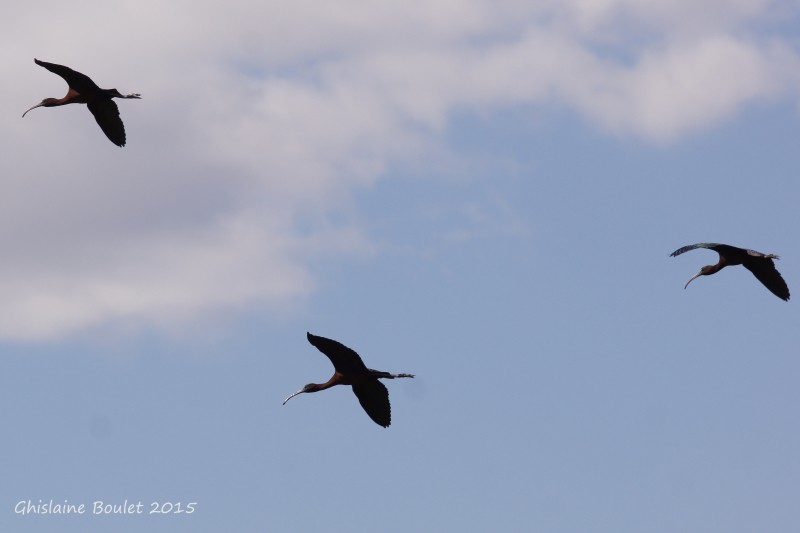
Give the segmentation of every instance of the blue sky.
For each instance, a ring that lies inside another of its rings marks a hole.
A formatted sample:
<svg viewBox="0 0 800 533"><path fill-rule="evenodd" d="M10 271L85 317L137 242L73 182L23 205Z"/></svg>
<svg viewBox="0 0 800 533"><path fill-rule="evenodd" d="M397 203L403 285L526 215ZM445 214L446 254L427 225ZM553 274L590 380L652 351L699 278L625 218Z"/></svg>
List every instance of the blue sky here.
<svg viewBox="0 0 800 533"><path fill-rule="evenodd" d="M1 234L5 252L0 271L0 390L4 447L0 471L0 528L4 531L369 531L714 532L791 531L800 528L795 499L800 488L797 312L793 301L781 302L739 266L682 286L717 254L703 249L670 259L671 251L694 242L721 242L781 255L777 266L793 291L800 271L796 174L800 164L798 6L790 1L678 1L659 6L633 0L520 3L458 0L412 6L402 3L229 2L74 6L14 3L0 21L7 91L2 101ZM333 367L305 338L306 331L336 339L357 350L372 369L416 373L417 379L388 381L393 417L387 430L370 421L347 386L280 402L307 382L326 382ZM64 81L33 63L33 57L70 66L105 86L142 94L142 100L119 101L129 143L121 150L107 141L83 105L21 112L45 97L65 94ZM145 515L22 516L13 511L19 501L143 503ZM147 515L153 502L197 503L192 515Z"/></svg>

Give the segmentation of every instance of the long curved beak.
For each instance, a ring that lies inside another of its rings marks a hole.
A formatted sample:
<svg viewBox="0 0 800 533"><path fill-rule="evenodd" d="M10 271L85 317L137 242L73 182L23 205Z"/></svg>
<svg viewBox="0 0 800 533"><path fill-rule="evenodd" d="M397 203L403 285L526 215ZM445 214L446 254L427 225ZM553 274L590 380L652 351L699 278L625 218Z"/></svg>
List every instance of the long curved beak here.
<svg viewBox="0 0 800 533"><path fill-rule="evenodd" d="M40 104L35 105L24 112L22 116L24 119L25 114L33 109L34 109L43 105L43 103L38 103Z"/></svg>
<svg viewBox="0 0 800 533"><path fill-rule="evenodd" d="M685 290L688 286L690 282L702 275L702 272L699 273L695 275L691 278L689 280L686 284L684 288Z"/></svg>
<svg viewBox="0 0 800 533"><path fill-rule="evenodd" d="M292 394L284 400L283 405L284 405L292 398L298 395L304 391L302 389Z"/></svg>

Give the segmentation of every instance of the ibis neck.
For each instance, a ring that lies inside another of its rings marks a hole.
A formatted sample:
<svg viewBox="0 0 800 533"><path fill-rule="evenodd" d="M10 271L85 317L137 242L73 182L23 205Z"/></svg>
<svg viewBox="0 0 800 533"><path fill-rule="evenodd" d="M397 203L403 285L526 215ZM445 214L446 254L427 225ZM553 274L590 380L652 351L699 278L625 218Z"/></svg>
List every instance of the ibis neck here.
<svg viewBox="0 0 800 533"><path fill-rule="evenodd" d="M316 384L313 390L307 392L315 392L328 389L336 385L343 384L342 379L342 375L337 372L326 382L321 384Z"/></svg>

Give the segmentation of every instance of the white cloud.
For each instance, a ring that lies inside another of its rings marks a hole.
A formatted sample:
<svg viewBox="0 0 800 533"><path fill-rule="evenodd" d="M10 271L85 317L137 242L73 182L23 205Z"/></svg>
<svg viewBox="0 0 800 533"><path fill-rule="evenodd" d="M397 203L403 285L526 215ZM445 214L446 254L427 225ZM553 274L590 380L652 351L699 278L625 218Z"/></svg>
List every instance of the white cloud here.
<svg viewBox="0 0 800 533"><path fill-rule="evenodd" d="M425 161L435 157L452 113L557 104L574 110L610 132L662 142L720 123L750 103L796 92L798 57L791 45L757 27L774 20L776 7L768 1L683 0L661 4L639 0L548 2L450 0L424 3L343 1L327 2L273 2L85 4L12 5L0 23L2 69L16 81L6 90L0 138L10 155L1 162L0 233L6 253L0 271L0 339L52 338L117 320L168 325L220 310L252 305L273 309L302 299L314 289L309 260L341 254L369 253L372 245L353 217L340 215L350 206L352 188L372 185L393 160ZM143 100L119 102L128 133L128 146L120 151L106 141L84 107L40 109L19 120L22 111L43 97L64 95L63 81L32 63L33 56L84 71L102 86L143 93ZM473 206L471 213L500 212L492 206ZM454 235L474 234L471 226Z"/></svg>
<svg viewBox="0 0 800 533"><path fill-rule="evenodd" d="M640 134L655 140L671 140L686 132L709 126L736 113L745 104L774 97L787 89L790 78L782 61L785 55L769 49L760 49L752 44L721 36L710 36L702 41L675 45L663 49L646 51L634 67L616 67L599 73L594 81L598 84L588 90L583 87L577 88L575 101L578 106L613 131Z"/></svg>

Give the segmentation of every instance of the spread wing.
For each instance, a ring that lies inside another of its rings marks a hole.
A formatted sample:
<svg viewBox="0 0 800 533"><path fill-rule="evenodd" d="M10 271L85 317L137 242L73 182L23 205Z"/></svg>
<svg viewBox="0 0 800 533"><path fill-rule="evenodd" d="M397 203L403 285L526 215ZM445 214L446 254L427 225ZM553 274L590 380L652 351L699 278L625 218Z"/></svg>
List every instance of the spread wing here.
<svg viewBox="0 0 800 533"><path fill-rule="evenodd" d="M381 382L376 379L371 379L352 386L353 390L359 401L362 407L374 422L383 427L389 427L391 420L391 410L388 390Z"/></svg>
<svg viewBox="0 0 800 533"><path fill-rule="evenodd" d="M308 341L329 358L337 371L343 374L355 374L368 373L368 370L359 355L353 350L334 340L314 335L307 333Z"/></svg>
<svg viewBox="0 0 800 533"><path fill-rule="evenodd" d="M788 287L781 275L775 267L772 259L760 256L754 256L754 258L743 263L743 266L752 272L756 278L774 294L783 300L788 302L790 295Z"/></svg>
<svg viewBox="0 0 800 533"><path fill-rule="evenodd" d="M35 59L35 63L58 75L64 79L71 88L81 94L100 90L98 86L87 76L68 67L61 65L46 62Z"/></svg>
<svg viewBox="0 0 800 533"><path fill-rule="evenodd" d="M118 107L112 99L99 99L88 103L87 107L94 116L98 124L108 138L112 142L116 145L121 147L125 145L126 141L126 136L124 126L121 120Z"/></svg>
<svg viewBox="0 0 800 533"><path fill-rule="evenodd" d="M671 257L675 257L686 252L699 248L704 248L716 251L724 256L732 256L733 254L746 252L743 249L728 245L716 243L697 243L695 244L689 245L679 248L670 254Z"/></svg>

